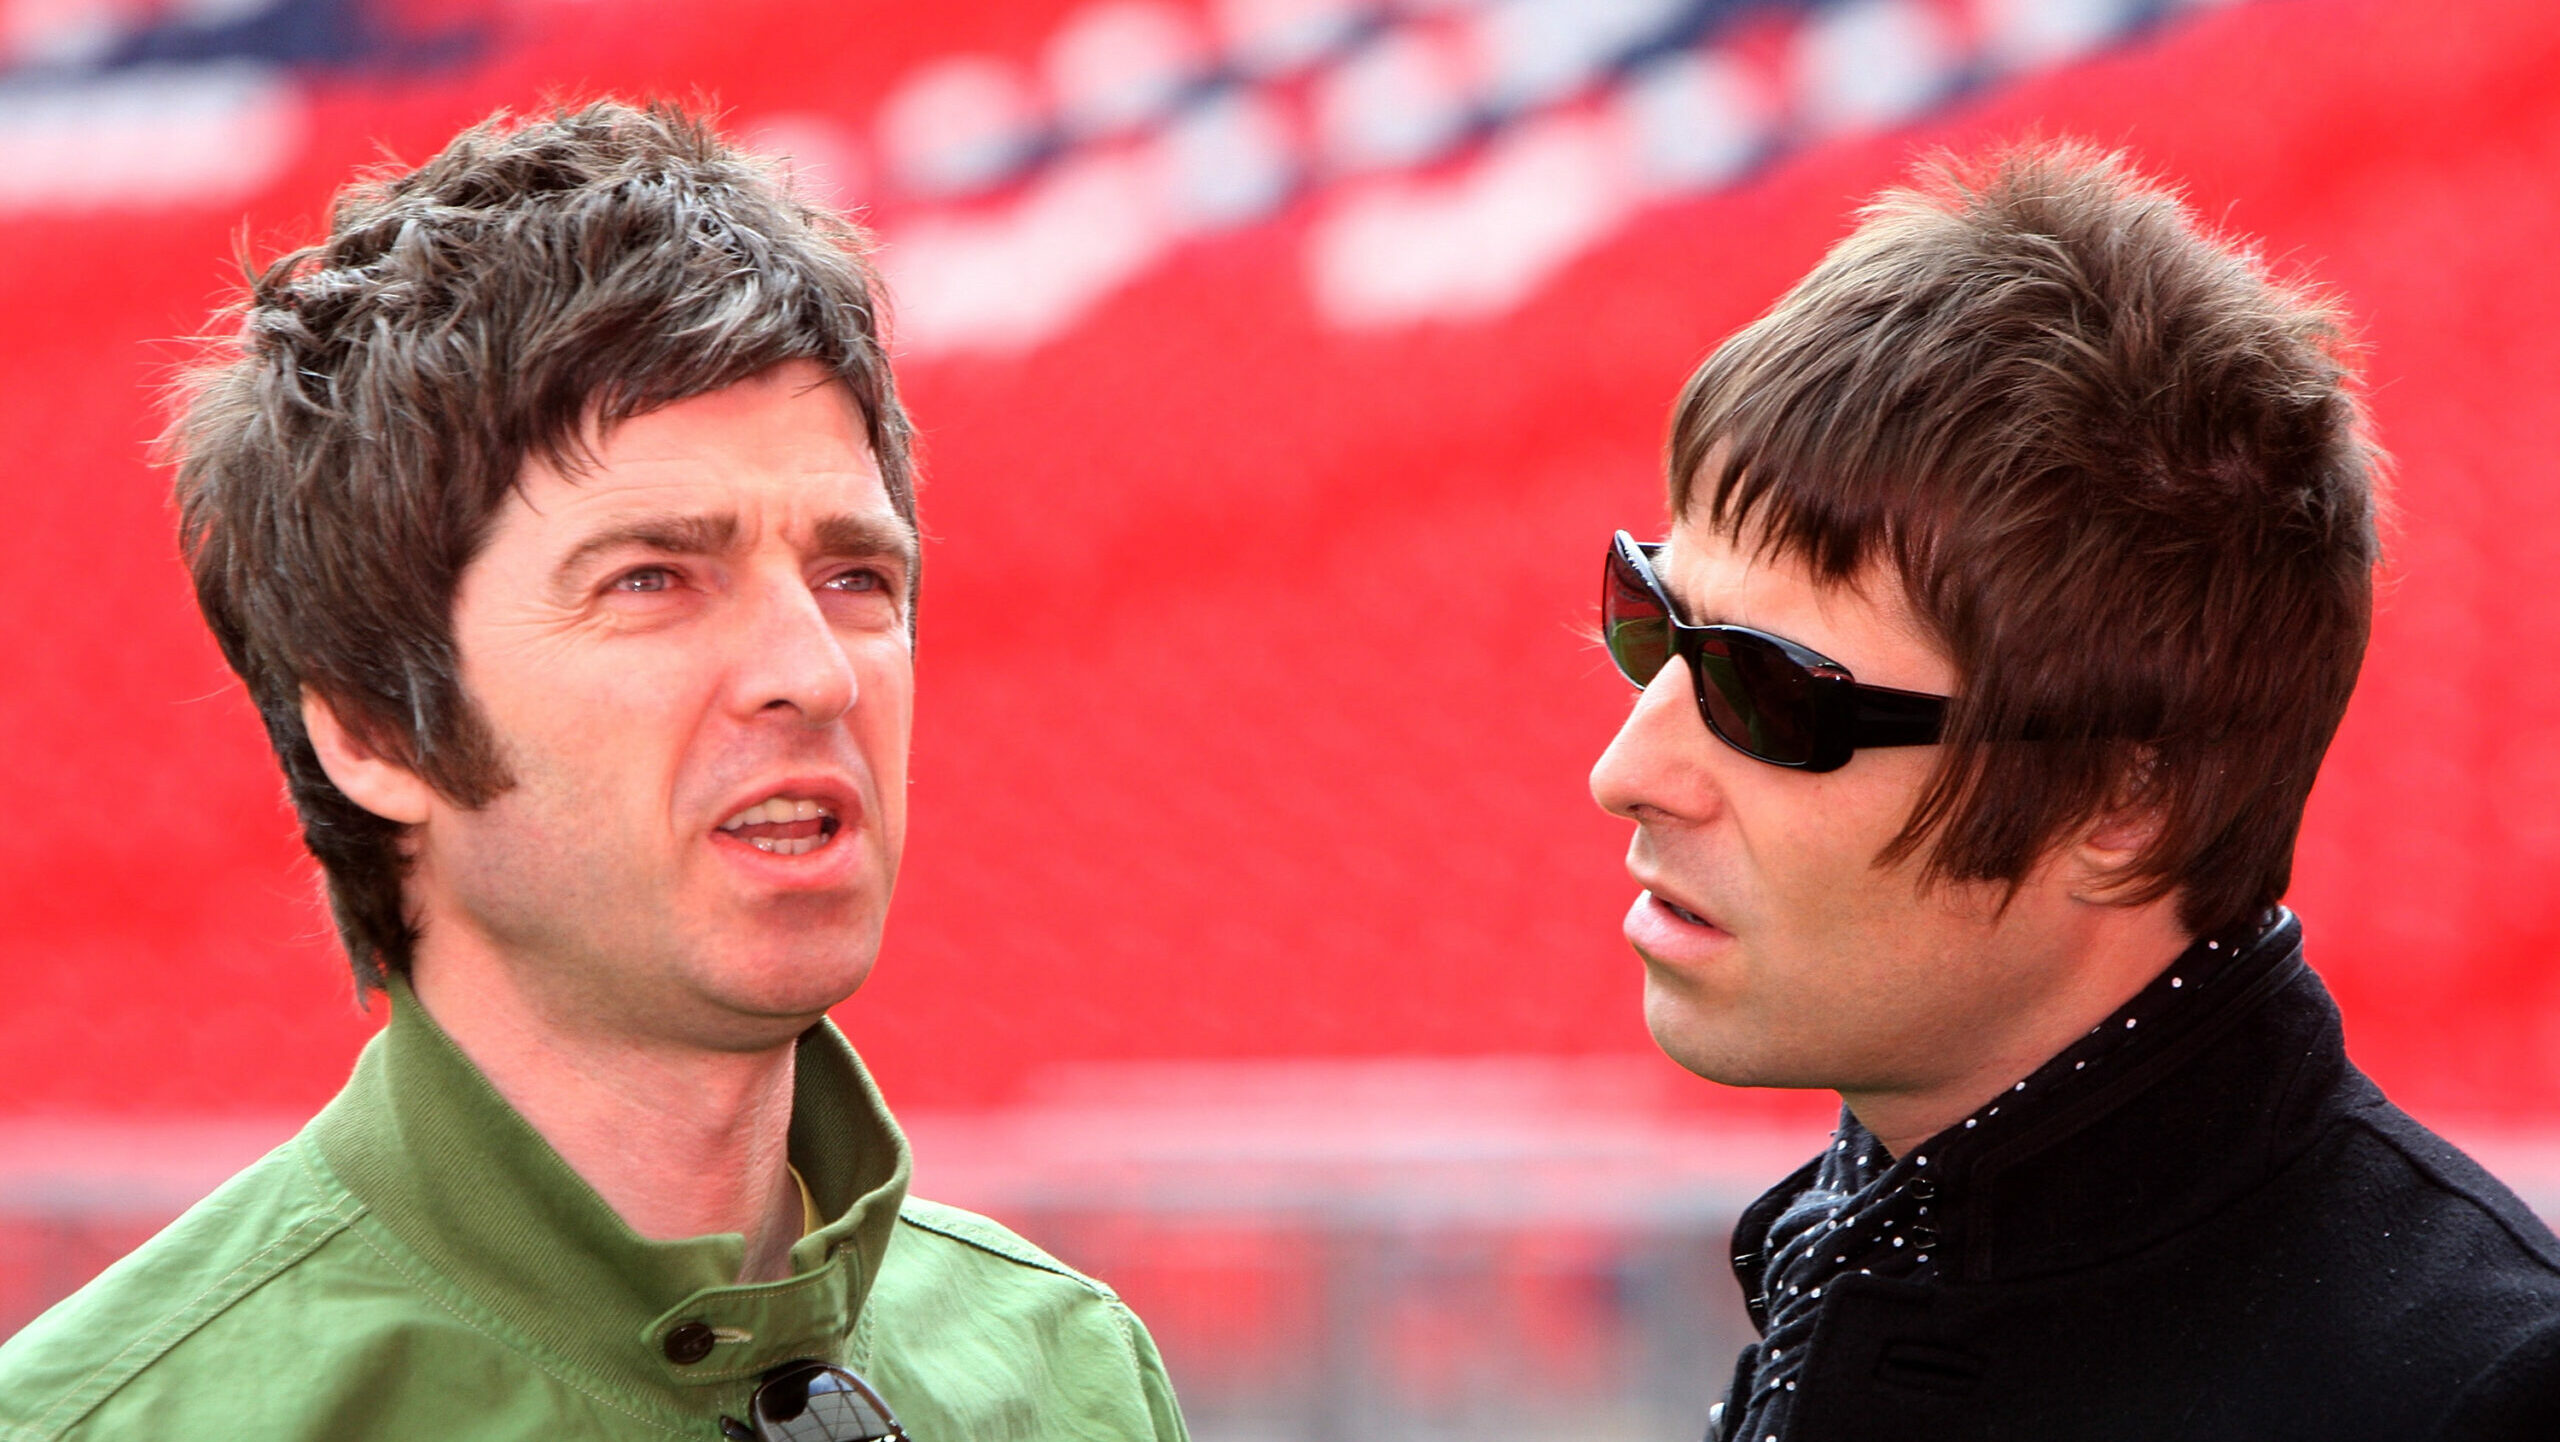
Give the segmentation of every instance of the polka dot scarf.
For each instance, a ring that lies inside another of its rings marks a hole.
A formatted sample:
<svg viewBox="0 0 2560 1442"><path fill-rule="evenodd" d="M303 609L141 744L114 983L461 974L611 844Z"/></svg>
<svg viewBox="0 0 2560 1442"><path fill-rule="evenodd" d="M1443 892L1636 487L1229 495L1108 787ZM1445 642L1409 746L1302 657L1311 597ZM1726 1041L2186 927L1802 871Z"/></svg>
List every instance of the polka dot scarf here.
<svg viewBox="0 0 2560 1442"><path fill-rule="evenodd" d="M2236 957L2278 924L2280 910L2198 941L2128 1003L2050 1061L1966 1118L1896 1160L1845 1108L1832 1144L1819 1160L1812 1180L1771 1224L1763 1245L1765 1291L1754 1302L1767 1320L1747 1395L1727 1399L1717 1437L1729 1442L1790 1442L1794 1401L1822 1296L1841 1277L1857 1273L1925 1282L1937 1272L1938 1242L1933 1206L1937 1193L1931 1171L1944 1172L1948 1158L2030 1123L2062 1102L2096 1087L2145 1046L2144 1024L2215 984Z"/></svg>

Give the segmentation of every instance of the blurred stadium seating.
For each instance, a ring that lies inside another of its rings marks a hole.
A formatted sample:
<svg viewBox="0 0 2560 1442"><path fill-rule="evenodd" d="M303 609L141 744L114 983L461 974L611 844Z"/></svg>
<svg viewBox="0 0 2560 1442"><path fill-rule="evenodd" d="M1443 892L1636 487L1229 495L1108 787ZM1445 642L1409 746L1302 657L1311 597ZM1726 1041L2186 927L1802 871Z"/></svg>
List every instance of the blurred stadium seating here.
<svg viewBox="0 0 2560 1442"><path fill-rule="evenodd" d="M925 433L928 546L913 833L888 954L842 1019L915 1131L922 1191L991 1210L1118 1284L1155 1324L1204 1439L1387 1439L1540 1430L1601 1439L1693 1437L1743 1324L1720 1258L1731 1209L1814 1147L1827 1106L1696 1083L1650 1053L1617 926L1622 836L1582 792L1626 692L1580 635L1607 530L1662 523L1656 452L1670 395L1715 339L1768 303L1917 152L2040 131L2123 144L2277 259L2333 285L2364 323L2379 432L2400 460L2394 560L2368 675L2313 803L2294 899L2368 1071L2560 1213L2560 667L2560 503L2547 438L2560 428L2560 11L2541 0L976 0L921 6L781 0L0 0L0 596L19 623L0 632L0 984L0 1336L92 1273L324 1101L376 1020L355 1008L252 717L191 614L149 448L156 397L232 278L229 258L310 238L334 184L384 155L414 161L488 109L601 93L695 96L880 231L908 394Z"/></svg>

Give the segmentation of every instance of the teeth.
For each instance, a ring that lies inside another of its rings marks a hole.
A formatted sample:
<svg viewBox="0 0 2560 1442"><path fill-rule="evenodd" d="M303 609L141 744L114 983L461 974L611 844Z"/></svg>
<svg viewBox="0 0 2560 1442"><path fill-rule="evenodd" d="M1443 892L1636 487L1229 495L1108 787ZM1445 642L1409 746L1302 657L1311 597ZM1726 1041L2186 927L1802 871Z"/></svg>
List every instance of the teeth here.
<svg viewBox="0 0 2560 1442"><path fill-rule="evenodd" d="M1662 897L1657 892L1656 899L1681 919L1695 925L1704 926L1709 925L1703 918L1687 909Z"/></svg>
<svg viewBox="0 0 2560 1442"><path fill-rule="evenodd" d="M748 825L810 820L833 815L827 806L813 799L776 796L742 810L722 823L719 829L734 830Z"/></svg>
<svg viewBox="0 0 2560 1442"><path fill-rule="evenodd" d="M766 838L750 838L748 843L762 851L776 855L795 856L812 851L822 844L822 838L810 837L787 840L777 840Z"/></svg>

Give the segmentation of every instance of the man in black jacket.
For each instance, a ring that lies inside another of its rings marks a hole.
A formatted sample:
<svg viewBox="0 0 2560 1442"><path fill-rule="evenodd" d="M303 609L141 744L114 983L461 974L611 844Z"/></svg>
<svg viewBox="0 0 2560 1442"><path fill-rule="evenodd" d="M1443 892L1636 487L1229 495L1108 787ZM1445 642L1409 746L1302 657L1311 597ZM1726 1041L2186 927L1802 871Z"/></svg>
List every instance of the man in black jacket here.
<svg viewBox="0 0 2560 1442"><path fill-rule="evenodd" d="M1601 805L1636 824L1628 870L1643 889L1625 928L1646 969L1647 1022L1671 1058L1724 1084L1833 1088L1845 1104L1833 1144L1745 1212L1733 1261L1762 1340L1742 1353L1709 1435L1737 1442L1831 1439L2560 1439L2560 1242L2498 1182L2390 1104L2344 1057L2337 1011L2302 957L2302 927L2281 905L2305 797L2352 689L2370 628L2378 456L2366 439L2336 317L2105 154L2054 144L1931 169L1917 189L1887 193L1811 275L1706 360L1677 403L1670 448L1670 540L1612 544L1603 595L1610 651L1643 694L1592 778Z"/></svg>

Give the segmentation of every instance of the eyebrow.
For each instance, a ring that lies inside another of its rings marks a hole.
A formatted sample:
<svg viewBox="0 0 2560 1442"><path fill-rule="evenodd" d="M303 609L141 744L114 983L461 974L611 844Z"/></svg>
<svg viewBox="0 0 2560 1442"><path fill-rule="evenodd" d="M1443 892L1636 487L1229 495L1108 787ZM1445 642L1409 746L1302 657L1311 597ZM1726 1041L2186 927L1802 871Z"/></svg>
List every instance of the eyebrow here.
<svg viewBox="0 0 2560 1442"><path fill-rule="evenodd" d="M605 555L628 548L670 555L715 555L735 548L740 525L734 515L711 516L672 514L635 518L591 534L570 549L554 569L555 579L570 580Z"/></svg>
<svg viewBox="0 0 2560 1442"><path fill-rule="evenodd" d="M914 527L902 518L893 521L855 514L838 513L821 518L814 528L819 553L850 558L892 558L911 568L918 554L918 539Z"/></svg>
<svg viewBox="0 0 2560 1442"><path fill-rule="evenodd" d="M715 514L669 514L632 518L583 538L565 554L552 572L556 583L571 584L601 557L631 548L657 554L713 556L731 553L738 548L744 530L736 514ZM825 555L859 559L892 558L912 569L918 548L915 531L902 520L891 521L841 512L818 519L813 529L817 552Z"/></svg>

